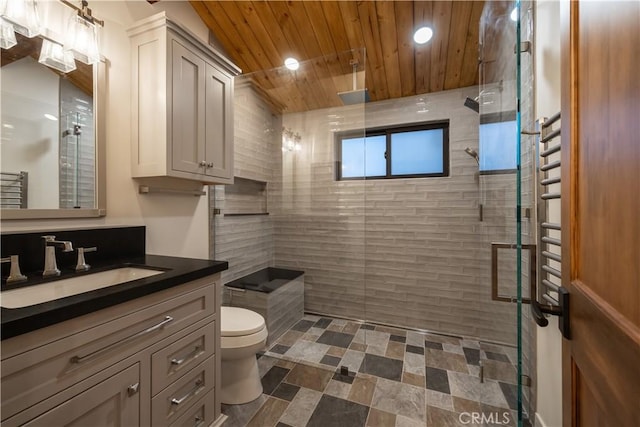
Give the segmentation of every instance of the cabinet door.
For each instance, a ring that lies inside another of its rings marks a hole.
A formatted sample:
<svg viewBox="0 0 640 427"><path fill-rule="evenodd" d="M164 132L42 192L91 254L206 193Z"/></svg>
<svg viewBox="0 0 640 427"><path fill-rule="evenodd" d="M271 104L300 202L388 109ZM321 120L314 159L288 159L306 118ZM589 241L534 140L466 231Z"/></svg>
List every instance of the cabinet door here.
<svg viewBox="0 0 640 427"><path fill-rule="evenodd" d="M207 165L206 175L230 179L233 175L233 91L233 82L231 77L217 69L207 62L206 69L205 133L205 152Z"/></svg>
<svg viewBox="0 0 640 427"><path fill-rule="evenodd" d="M205 98L204 94L205 82L205 62L201 57L181 44L177 39L171 39L172 74L171 83L172 100L171 113L171 143L172 161L171 170L197 174L204 173L206 165L204 148L205 124Z"/></svg>
<svg viewBox="0 0 640 427"><path fill-rule="evenodd" d="M138 426L140 413L139 383L140 379L139 365L135 364L110 378L77 395L60 405L23 425L30 427L41 426L88 426L92 425L109 426Z"/></svg>

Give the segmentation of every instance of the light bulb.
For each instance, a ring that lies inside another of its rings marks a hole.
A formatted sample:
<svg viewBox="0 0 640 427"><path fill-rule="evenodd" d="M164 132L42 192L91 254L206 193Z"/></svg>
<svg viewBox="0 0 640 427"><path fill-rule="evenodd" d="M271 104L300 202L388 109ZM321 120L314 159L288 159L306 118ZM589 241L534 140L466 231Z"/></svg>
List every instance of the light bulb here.
<svg viewBox="0 0 640 427"><path fill-rule="evenodd" d="M298 69L300 65L298 60L294 59L296 58L288 57L290 58L285 59L284 64L287 69L294 71Z"/></svg>
<svg viewBox="0 0 640 427"><path fill-rule="evenodd" d="M416 30L413 37L415 42L418 44L424 44L428 42L432 37L433 35L433 30L430 28L425 26Z"/></svg>

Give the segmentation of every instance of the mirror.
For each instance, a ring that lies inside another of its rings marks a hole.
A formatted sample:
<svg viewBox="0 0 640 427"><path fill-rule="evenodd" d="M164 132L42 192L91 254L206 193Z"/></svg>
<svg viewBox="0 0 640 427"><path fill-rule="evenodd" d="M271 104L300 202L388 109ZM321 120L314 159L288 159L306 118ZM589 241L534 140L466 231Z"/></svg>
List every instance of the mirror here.
<svg viewBox="0 0 640 427"><path fill-rule="evenodd" d="M1 195L2 219L25 219L79 217L96 217L105 215L103 132L102 109L105 65L103 61L93 67L76 60L76 71L62 73L38 62L43 38L28 38L16 34L18 44L10 49L2 49L0 73L1 105Z"/></svg>

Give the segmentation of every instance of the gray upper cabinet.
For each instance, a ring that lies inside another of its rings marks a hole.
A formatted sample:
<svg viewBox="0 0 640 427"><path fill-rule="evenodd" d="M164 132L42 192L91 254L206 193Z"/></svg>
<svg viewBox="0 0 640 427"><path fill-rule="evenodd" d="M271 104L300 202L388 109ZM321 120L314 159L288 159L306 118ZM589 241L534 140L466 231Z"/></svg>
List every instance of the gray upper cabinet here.
<svg viewBox="0 0 640 427"><path fill-rule="evenodd" d="M131 39L133 76L132 81L133 114L132 133L132 176L136 178L171 177L193 180L208 184L225 184L233 182L233 78L241 72L236 66L218 52L160 13L138 23L128 31Z"/></svg>

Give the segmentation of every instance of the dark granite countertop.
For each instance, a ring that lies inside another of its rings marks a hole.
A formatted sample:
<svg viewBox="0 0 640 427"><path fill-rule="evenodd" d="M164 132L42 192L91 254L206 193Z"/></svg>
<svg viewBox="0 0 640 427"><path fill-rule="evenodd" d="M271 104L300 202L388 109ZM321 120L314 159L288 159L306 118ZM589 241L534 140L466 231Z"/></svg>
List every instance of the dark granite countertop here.
<svg viewBox="0 0 640 427"><path fill-rule="evenodd" d="M25 307L10 309L2 307L0 312L1 320L1 336L3 340L77 317L159 291L183 284L187 282L226 270L228 266L227 261L219 261L151 255L140 257L127 258L106 264L92 263L92 269L87 273L63 272L61 276L51 279L43 279L36 276L27 282L9 287L5 285L3 289L46 283L65 278L74 277L126 266L136 266L164 270L163 274L152 276L43 303Z"/></svg>

